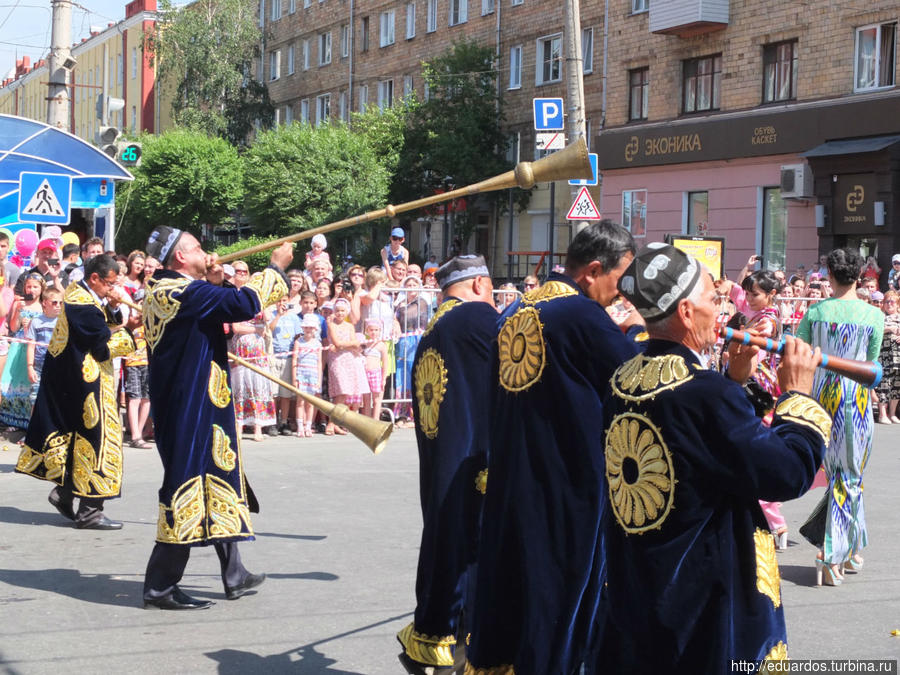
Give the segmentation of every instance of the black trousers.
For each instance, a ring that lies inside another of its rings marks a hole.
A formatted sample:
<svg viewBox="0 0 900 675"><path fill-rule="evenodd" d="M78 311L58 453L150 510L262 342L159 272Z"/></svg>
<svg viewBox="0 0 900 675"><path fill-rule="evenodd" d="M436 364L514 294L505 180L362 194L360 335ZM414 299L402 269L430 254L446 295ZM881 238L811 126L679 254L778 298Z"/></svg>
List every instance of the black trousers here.
<svg viewBox="0 0 900 675"><path fill-rule="evenodd" d="M143 596L146 600L166 596L182 578L190 555L191 546L175 544L167 544L157 542L151 554L145 575ZM213 544L220 562L222 580L225 587L230 588L240 585L250 573L242 564L236 541Z"/></svg>
<svg viewBox="0 0 900 675"><path fill-rule="evenodd" d="M94 497L81 497L79 506L76 512L76 522L86 523L99 518L103 511L104 498ZM68 474L63 485L55 487L51 492L56 492L61 502L72 504L74 503L73 487L71 483L70 474Z"/></svg>

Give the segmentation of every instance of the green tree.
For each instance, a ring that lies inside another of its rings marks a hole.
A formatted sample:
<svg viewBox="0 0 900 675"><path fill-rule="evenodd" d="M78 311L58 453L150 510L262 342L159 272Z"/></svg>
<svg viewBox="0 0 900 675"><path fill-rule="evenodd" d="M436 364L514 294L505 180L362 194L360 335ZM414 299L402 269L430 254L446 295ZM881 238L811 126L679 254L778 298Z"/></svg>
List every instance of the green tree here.
<svg viewBox="0 0 900 675"><path fill-rule="evenodd" d="M236 145L244 144L257 120L264 126L270 126L274 118L274 109L269 99L266 87L252 75L252 63L258 56L262 35L258 23L258 2L254 0L198 0L181 9L173 9L170 0L163 0L156 34L148 41L147 48L158 56L159 76L163 88L172 94L174 120L178 125L224 138Z"/></svg>
<svg viewBox="0 0 900 675"><path fill-rule="evenodd" d="M159 136L145 135L141 137L143 151L141 165L133 169L134 181L119 184L116 199L116 210L120 221L117 237L123 248L143 248L150 231L157 225L166 224L184 229L199 236L202 224L218 225L240 206L243 196L243 165L237 150L223 139L210 137L205 134L181 129L169 131Z"/></svg>
<svg viewBox="0 0 900 675"><path fill-rule="evenodd" d="M367 137L352 131L342 124L314 128L305 124L291 124L260 133L245 154L245 210L258 234L282 236L305 230L383 207L387 196L389 176ZM334 257L335 248L329 238L329 249Z"/></svg>

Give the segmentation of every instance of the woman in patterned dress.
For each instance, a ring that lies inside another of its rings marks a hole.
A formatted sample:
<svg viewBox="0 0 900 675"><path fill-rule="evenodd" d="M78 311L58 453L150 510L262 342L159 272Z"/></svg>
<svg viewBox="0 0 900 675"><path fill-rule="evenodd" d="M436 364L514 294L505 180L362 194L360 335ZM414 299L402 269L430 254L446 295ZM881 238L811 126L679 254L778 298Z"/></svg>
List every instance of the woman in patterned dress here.
<svg viewBox="0 0 900 675"><path fill-rule="evenodd" d="M816 559L817 583L835 586L842 582L844 572L857 572L864 562L859 552L868 544L863 501L863 474L872 448L874 424L868 388L831 371L817 369L814 383L814 395L833 418L832 432L824 460L825 475L828 481L824 536L822 542L811 542L821 547ZM856 283L863 263L858 252L845 248L833 250L828 256L827 263L834 296L811 305L798 326L797 336L826 354L852 359L874 361L878 359L884 327L884 315L879 309L857 298Z"/></svg>
<svg viewBox="0 0 900 675"><path fill-rule="evenodd" d="M887 291L884 295L881 306L885 317L884 332L879 360L883 369L882 379L877 388L879 403L879 423L885 424L900 423L900 419L896 415L898 400L900 396L900 313L898 303L900 296L896 291Z"/></svg>
<svg viewBox="0 0 900 675"><path fill-rule="evenodd" d="M253 440L258 442L263 440L262 427L276 424L276 415L273 390L270 381L264 377L240 365L233 365L232 370L232 382L237 434L240 439L243 426L252 426L254 431ZM236 355L264 369L269 369L269 359L265 336L266 324L264 316L260 314L254 320L234 324L233 350Z"/></svg>

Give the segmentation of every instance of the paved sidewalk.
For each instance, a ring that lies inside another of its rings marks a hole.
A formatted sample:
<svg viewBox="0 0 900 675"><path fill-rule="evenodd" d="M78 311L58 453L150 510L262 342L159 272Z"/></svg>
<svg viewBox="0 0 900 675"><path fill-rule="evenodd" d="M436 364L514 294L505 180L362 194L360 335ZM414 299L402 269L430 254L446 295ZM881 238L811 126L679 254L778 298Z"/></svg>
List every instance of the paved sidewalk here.
<svg viewBox="0 0 900 675"><path fill-rule="evenodd" d="M155 451L126 448L125 498L108 503L109 516L126 521L121 532L76 531L45 501L51 485L12 473L18 447L0 439L0 673L25 675L62 672L211 673L358 673L373 675L400 673L394 634L411 619L421 519L418 502L418 473L413 431L398 430L378 458L353 437L275 438L243 444L245 465L263 509L254 519L258 540L241 546L247 568L270 575L258 592L233 602L225 601L213 550L199 548L192 557L184 583L187 592L217 601L212 609L188 613L141 610L141 579L154 538L161 467ZM899 658L900 640L889 633L900 628L900 543L896 516L900 511L900 427L879 426L865 487L870 539L864 571L838 588L815 588L814 549L796 535L797 529L822 493L820 489L784 507L791 529L791 549L779 555L792 658Z"/></svg>

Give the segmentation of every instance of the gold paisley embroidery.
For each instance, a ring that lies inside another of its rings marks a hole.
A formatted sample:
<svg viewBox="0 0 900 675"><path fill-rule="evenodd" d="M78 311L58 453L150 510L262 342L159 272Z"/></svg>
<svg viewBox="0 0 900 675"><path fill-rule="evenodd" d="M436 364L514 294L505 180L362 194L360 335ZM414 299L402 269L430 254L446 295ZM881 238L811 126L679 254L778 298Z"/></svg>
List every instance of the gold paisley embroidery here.
<svg viewBox="0 0 900 675"><path fill-rule="evenodd" d="M539 381L546 363L546 353L539 313L532 307L522 307L506 320L498 336L499 360L499 381L502 387L512 393L526 390Z"/></svg>
<svg viewBox="0 0 900 675"><path fill-rule="evenodd" d="M266 268L261 274L255 275L242 289L246 289L256 293L262 307L267 307L275 303L288 293L288 288L282 277L282 275L270 268Z"/></svg>
<svg viewBox="0 0 900 675"><path fill-rule="evenodd" d="M33 474L37 468L42 464L43 456L35 451L27 445L23 445L16 463L16 471L28 474Z"/></svg>
<svg viewBox="0 0 900 675"><path fill-rule="evenodd" d="M225 371L214 361L212 361L208 385L208 391L210 399L214 405L220 408L225 408L231 403L231 393L229 388Z"/></svg>
<svg viewBox="0 0 900 675"><path fill-rule="evenodd" d="M811 428L820 434L824 442L828 442L831 436L832 420L825 408L813 399L801 394L792 394L780 400L775 409L775 414L785 420Z"/></svg>
<svg viewBox="0 0 900 675"><path fill-rule="evenodd" d="M482 469L477 475L475 481L475 489L482 494L486 494L486 490L488 477L488 469Z"/></svg>
<svg viewBox="0 0 900 675"><path fill-rule="evenodd" d="M97 470L90 481L95 489L95 493L85 496L116 497L120 491L123 467L122 458L122 431L116 393L116 382L111 359L108 359L99 364L100 372L100 389L99 393L101 418L101 436Z"/></svg>
<svg viewBox="0 0 900 675"><path fill-rule="evenodd" d="M428 323L422 337L429 334L440 318L457 306L463 303L459 299L452 298L443 302L438 308L432 318Z"/></svg>
<svg viewBox="0 0 900 675"><path fill-rule="evenodd" d="M78 495L89 495L91 488L91 480L97 460L96 454L94 449L90 442L79 434L76 433L73 448L73 467L72 478L74 486L74 493Z"/></svg>
<svg viewBox="0 0 900 675"><path fill-rule="evenodd" d="M69 335L69 328L65 310L65 307L63 307L53 331L48 347L48 351L52 356L57 357L65 348L67 344Z"/></svg>
<svg viewBox="0 0 900 675"><path fill-rule="evenodd" d="M110 353L110 358L126 356L134 352L136 348L134 340L130 333L124 329L113 332L108 342L108 346Z"/></svg>
<svg viewBox="0 0 900 675"><path fill-rule="evenodd" d="M61 434L55 431L49 435L45 441L42 453L43 457L44 473L44 477L49 480L61 480L65 474L67 454L73 433Z"/></svg>
<svg viewBox="0 0 900 675"><path fill-rule="evenodd" d="M241 501L233 488L225 481L212 475L206 475L207 507L209 522L209 537L231 537L241 535L252 535L249 510L246 504Z"/></svg>
<svg viewBox="0 0 900 675"><path fill-rule="evenodd" d="M464 675L515 675L515 671L513 665L505 665L483 668L478 668L473 666L467 661L465 667Z"/></svg>
<svg viewBox="0 0 900 675"><path fill-rule="evenodd" d="M167 324L176 316L181 304L178 298L191 281L183 278L178 279L170 279L152 280L148 282L148 294L143 304L142 316L145 328L145 338L151 350L155 348L160 339Z"/></svg>
<svg viewBox="0 0 900 675"><path fill-rule="evenodd" d="M222 470L228 472L232 471L235 467L236 454L231 448L231 442L229 437L221 426L214 424L212 426L213 433L212 442L212 455L214 463Z"/></svg>
<svg viewBox="0 0 900 675"><path fill-rule="evenodd" d="M94 393L90 392L86 397L83 404L83 418L84 426L88 429L94 428L100 420L100 414Z"/></svg>
<svg viewBox="0 0 900 675"><path fill-rule="evenodd" d="M578 291L568 284L554 280L546 283L539 288L530 291L524 294L523 299L523 304L532 305L562 297L577 295Z"/></svg>
<svg viewBox="0 0 900 675"><path fill-rule="evenodd" d="M759 673L770 673L783 672L783 669L775 665L775 662L788 660L788 650L787 646L783 641L779 641L768 653L761 664Z"/></svg>
<svg viewBox="0 0 900 675"><path fill-rule="evenodd" d="M617 520L627 533L642 533L654 528L660 528L672 508L675 483L671 453L667 447L658 428L647 417L627 412L616 417L610 426L606 439L606 469L611 503Z"/></svg>
<svg viewBox="0 0 900 675"><path fill-rule="evenodd" d="M656 357L637 356L625 363L615 372L611 382L613 394L631 402L641 401L654 396L663 391L675 388L692 379L687 363L681 356L670 354Z"/></svg>
<svg viewBox="0 0 900 675"><path fill-rule="evenodd" d="M431 636L415 631L414 624L410 623L397 634L397 638L401 643L407 655L416 662L436 666L452 666L454 662L454 648L457 640L452 636Z"/></svg>
<svg viewBox="0 0 900 675"><path fill-rule="evenodd" d="M772 600L774 608L778 608L781 604L780 593L780 574L776 558L774 540L771 533L758 528L754 531L754 539L756 556L757 590Z"/></svg>
<svg viewBox="0 0 900 675"><path fill-rule="evenodd" d="M432 439L437 438L440 406L445 394L448 380L448 374L441 356L435 349L429 348L422 355L417 362L414 375L415 388L418 407L420 427L427 438Z"/></svg>
<svg viewBox="0 0 900 675"><path fill-rule="evenodd" d="M174 494L170 506L159 504L159 511L157 541L164 543L184 544L202 540L204 536L205 505L203 491L202 476L197 476L182 484ZM168 520L171 513L171 526Z"/></svg>
<svg viewBox="0 0 900 675"><path fill-rule="evenodd" d="M85 382L92 382L96 381L100 374L100 370L96 361L90 353L85 355L82 366L82 375Z"/></svg>

